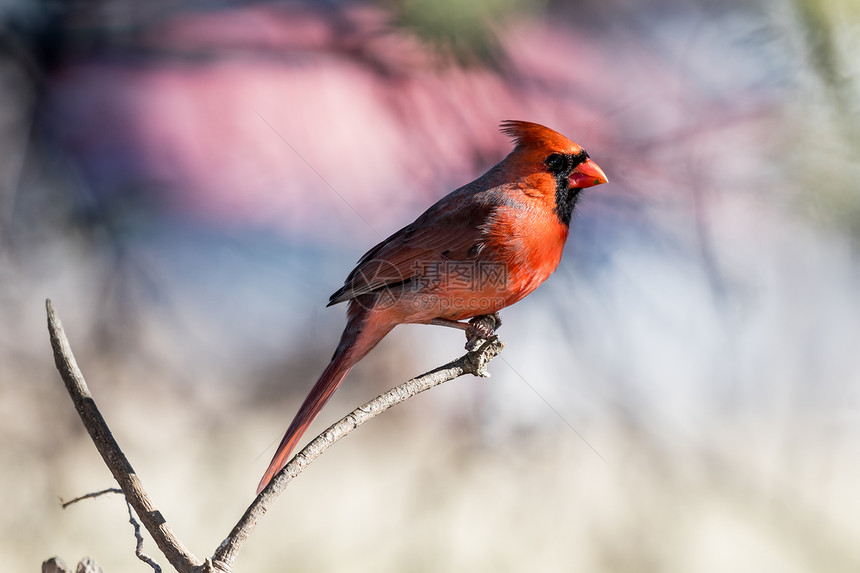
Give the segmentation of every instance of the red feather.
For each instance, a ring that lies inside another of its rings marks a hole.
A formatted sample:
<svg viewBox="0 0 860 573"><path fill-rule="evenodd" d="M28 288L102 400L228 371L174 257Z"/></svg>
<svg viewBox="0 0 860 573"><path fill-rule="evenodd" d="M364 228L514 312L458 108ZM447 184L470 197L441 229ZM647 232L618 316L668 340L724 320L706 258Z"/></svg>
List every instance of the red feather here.
<svg viewBox="0 0 860 573"><path fill-rule="evenodd" d="M500 131L512 137L516 147L505 159L476 180L448 194L410 224L367 251L348 276L343 287L332 295L329 305L349 301L347 324L334 356L296 414L258 487L258 494L284 465L307 428L352 368L362 358L399 323L427 323L439 318L457 321L496 312L522 299L540 285L558 267L567 235L571 212L581 189L606 182L606 177L580 146L549 128L531 122L503 121Z"/></svg>

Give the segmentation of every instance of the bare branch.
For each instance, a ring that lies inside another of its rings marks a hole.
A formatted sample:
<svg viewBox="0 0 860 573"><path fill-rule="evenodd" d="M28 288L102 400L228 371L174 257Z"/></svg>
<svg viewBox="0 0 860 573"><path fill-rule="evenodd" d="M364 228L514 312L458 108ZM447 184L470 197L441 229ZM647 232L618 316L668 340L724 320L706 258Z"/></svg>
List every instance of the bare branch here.
<svg viewBox="0 0 860 573"><path fill-rule="evenodd" d="M389 408L433 387L466 374L482 377L490 377L485 365L503 350L504 344L496 337L492 337L472 351L458 359L416 378L406 381L356 409L323 432L292 458L288 464L279 472L248 508L228 537L219 547L213 557L213 565L219 570L230 571L239 550L253 530L258 520L267 510L269 506L291 481L326 450L335 443L369 420L379 415Z"/></svg>
<svg viewBox="0 0 860 573"><path fill-rule="evenodd" d="M494 335L460 358L425 374L402 383L353 411L323 432L292 458L252 503L228 536L217 549L213 557L202 562L186 549L169 527L143 487L141 482L117 443L96 405L75 360L61 324L49 299L46 303L48 315L48 323L56 365L79 414L93 441L121 488L126 498L138 545L136 555L159 571L157 564L141 551L142 538L131 511L132 507L171 565L181 573L230 572L238 553L259 519L289 483L328 448L361 425L392 407L428 389L466 374L489 378L486 368L489 361L503 350L504 344ZM64 504L64 507L77 501L113 491L106 490L77 498Z"/></svg>
<svg viewBox="0 0 860 573"><path fill-rule="evenodd" d="M202 565L201 561L188 551L168 525L165 519L145 490L139 478L117 443L94 401L84 378L77 364L59 319L50 300L46 300L48 326L56 365L80 417L102 457L131 505L170 564L181 573L189 572Z"/></svg>

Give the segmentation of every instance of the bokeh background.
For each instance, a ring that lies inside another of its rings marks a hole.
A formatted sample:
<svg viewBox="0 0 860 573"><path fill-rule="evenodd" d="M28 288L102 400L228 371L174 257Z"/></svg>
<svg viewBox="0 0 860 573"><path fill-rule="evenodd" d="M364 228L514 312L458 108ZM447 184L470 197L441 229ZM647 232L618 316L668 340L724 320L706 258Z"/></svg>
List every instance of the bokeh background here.
<svg viewBox="0 0 860 573"><path fill-rule="evenodd" d="M491 364L492 380L461 378L400 406L338 444L289 487L255 532L236 563L241 571L781 571L858 571L860 527L860 135L860 6L852 0L609 0L605 2L409 0L294 2L5 0L0 6L0 548L5 570L34 571L53 554L73 563L89 554L108 571L140 571L124 504L115 496L60 509L58 501L113 485L53 369L44 316L44 298L53 299L101 410L169 522L197 556L209 556L245 508L281 434L337 343L345 309L324 306L360 254L443 195L486 170L510 150L496 126L505 118L547 124L585 146L611 179L582 200L561 267L536 293L503 313L506 351ZM462 354L463 336L446 328L401 326L355 369L313 428L319 430L376 393Z"/></svg>

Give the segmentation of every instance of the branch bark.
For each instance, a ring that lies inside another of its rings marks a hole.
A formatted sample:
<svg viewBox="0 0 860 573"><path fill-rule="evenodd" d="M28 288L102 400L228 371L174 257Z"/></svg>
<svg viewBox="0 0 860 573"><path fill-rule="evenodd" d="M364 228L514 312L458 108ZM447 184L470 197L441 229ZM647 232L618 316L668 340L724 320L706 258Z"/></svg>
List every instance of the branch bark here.
<svg viewBox="0 0 860 573"><path fill-rule="evenodd" d="M77 364L62 326L51 301L47 300L48 325L56 366L79 415L96 447L128 500L165 557L174 568L183 573L202 565L201 561L186 548L168 525L165 519L143 486L141 481L121 449L96 405L84 378Z"/></svg>
<svg viewBox="0 0 860 573"><path fill-rule="evenodd" d="M150 497L111 433L96 405L77 364L59 319L50 300L46 303L48 316L48 324L56 365L79 414L92 439L127 499L170 564L180 573L219 572L230 573L239 551L260 518L288 484L327 449L361 425L392 407L424 391L465 374L488 378L486 367L489 361L503 350L504 344L494 335L460 358L420 376L404 382L356 409L324 431L293 457L251 504L228 536L217 549L212 557L203 562L188 551L170 528Z"/></svg>

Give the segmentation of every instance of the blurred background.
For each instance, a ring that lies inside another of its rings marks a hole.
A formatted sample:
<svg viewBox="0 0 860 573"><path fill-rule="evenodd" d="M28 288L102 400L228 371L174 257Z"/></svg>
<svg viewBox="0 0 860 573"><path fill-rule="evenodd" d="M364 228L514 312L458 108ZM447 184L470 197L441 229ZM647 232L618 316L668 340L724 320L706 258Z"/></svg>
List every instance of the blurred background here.
<svg viewBox="0 0 860 573"><path fill-rule="evenodd" d="M0 547L8 570L34 571L53 554L73 563L88 554L109 571L140 571L124 503L114 495L61 510L57 501L113 485L53 368L43 301L52 298L101 410L167 519L194 554L209 556L245 509L283 431L333 350L343 325L344 306L324 308L359 255L451 190L483 173L511 149L496 127L505 118L545 123L585 146L611 179L582 200L559 271L533 295L503 313L506 351L490 365L491 380L460 378L400 406L339 443L293 483L261 522L236 562L241 571L858 571L860 529L860 192L860 5L850 0L526 2L522 0L405 0L293 2L4 0L0 8ZM404 380L463 354L463 335L447 328L400 326L353 372L312 429L319 431L353 407Z"/></svg>

